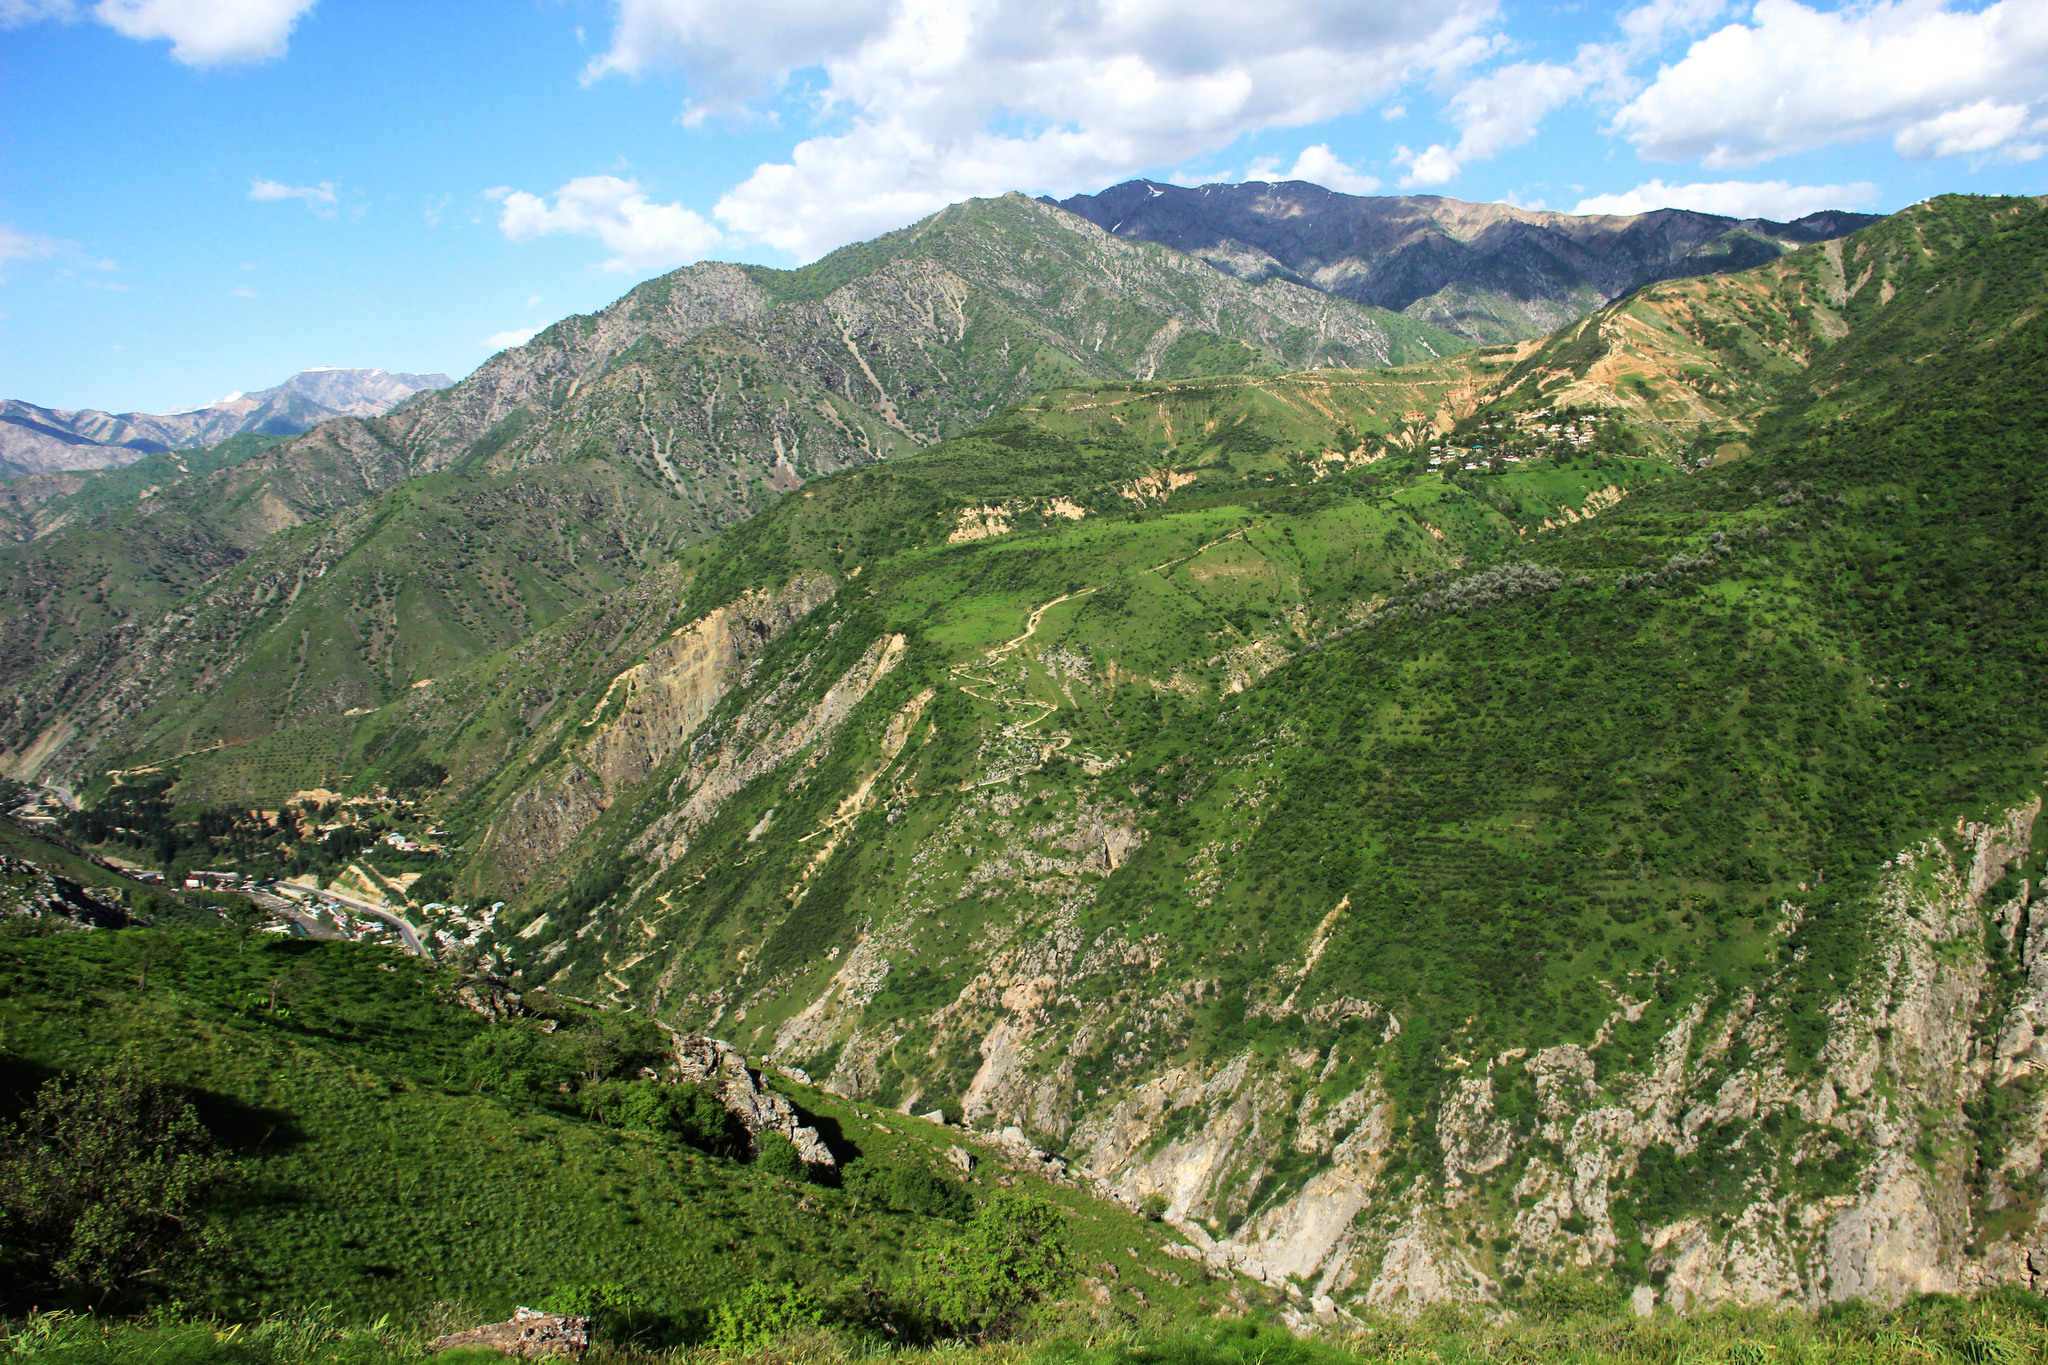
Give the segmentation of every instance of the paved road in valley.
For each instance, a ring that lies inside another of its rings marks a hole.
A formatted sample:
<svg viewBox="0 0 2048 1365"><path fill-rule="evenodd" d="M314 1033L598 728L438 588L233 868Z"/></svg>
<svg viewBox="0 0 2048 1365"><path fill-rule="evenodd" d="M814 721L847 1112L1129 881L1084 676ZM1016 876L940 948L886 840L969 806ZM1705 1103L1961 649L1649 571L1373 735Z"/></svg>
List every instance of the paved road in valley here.
<svg viewBox="0 0 2048 1365"><path fill-rule="evenodd" d="M251 900L260 908L284 919L300 928L309 938L331 940L345 939L345 935L335 926L322 923L308 914L292 901L260 890L249 893Z"/></svg>
<svg viewBox="0 0 2048 1365"><path fill-rule="evenodd" d="M357 911L372 915L385 921L398 930L408 951L418 956L428 956L417 929L401 916L378 904L341 892L329 889L319 894Z"/></svg>

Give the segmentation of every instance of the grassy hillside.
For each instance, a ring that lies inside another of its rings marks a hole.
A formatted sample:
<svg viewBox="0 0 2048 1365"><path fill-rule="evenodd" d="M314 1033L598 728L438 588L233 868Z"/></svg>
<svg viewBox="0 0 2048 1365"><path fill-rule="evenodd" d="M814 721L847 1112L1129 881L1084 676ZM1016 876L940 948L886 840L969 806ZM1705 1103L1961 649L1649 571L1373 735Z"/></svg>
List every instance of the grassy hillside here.
<svg viewBox="0 0 2048 1365"><path fill-rule="evenodd" d="M372 947L291 940L260 942L240 952L233 936L208 930L128 930L7 942L0 998L7 1099L16 1111L43 1080L127 1057L146 1057L196 1094L203 1120L245 1166L243 1187L218 1213L233 1253L194 1283L174 1287L190 1301L229 1314L333 1312L357 1322L443 1300L495 1316L568 1287L621 1283L687 1336L716 1302L755 1281L796 1281L844 1316L915 1319L915 1306L903 1304L921 1247L958 1230L957 1222L867 1192L790 1180L662 1134L609 1125L584 1108L618 1081L590 1080L593 1018L622 1041L609 1063L626 1080L661 1044L651 1025L536 996L530 1023L494 1025L452 1001L453 973ZM944 1153L962 1137L930 1124L775 1080L826 1132L841 1159L874 1169L943 1172L956 1217L1007 1185L1032 1189L1060 1208L1074 1251L1090 1265L1115 1256L1126 1284L1169 1312L1214 1310L1233 1289L1159 1253L1161 1230L1117 1206L1016 1169L1021 1163L977 1143L978 1174L957 1182ZM512 1076L491 1064L521 1038L538 1047ZM559 1024L553 1040L531 1026Z"/></svg>
<svg viewBox="0 0 2048 1365"><path fill-rule="evenodd" d="M1651 1362L1661 1365L1696 1359L1797 1359L1821 1365L1883 1365L1932 1359L2032 1360L2048 1349L2042 1301L2028 1291L2005 1291L1974 1303L1932 1295L1887 1312L1862 1305L1820 1316L1729 1312L1702 1319L1640 1319L1629 1313L1566 1303L1518 1318L1437 1313L1415 1322L1381 1318L1318 1342L1273 1326L1164 1324L1155 1328L1079 1324L1034 1340L890 1349L888 1355L908 1361L949 1360L991 1365L1238 1365L1249 1358L1275 1365L1355 1365L1359 1362L1423 1363L1447 1359ZM224 1365L297 1365L305 1361L342 1359L357 1365L385 1365L462 1358L425 1349L444 1319L357 1325L319 1316L282 1316L236 1324L162 1316L147 1322L47 1315L1 1328L11 1349L68 1365L135 1360L220 1362ZM872 1360L883 1343L851 1332L809 1330L771 1340L740 1358L828 1362ZM600 1345L585 1359L682 1362L735 1358L703 1347L656 1351Z"/></svg>

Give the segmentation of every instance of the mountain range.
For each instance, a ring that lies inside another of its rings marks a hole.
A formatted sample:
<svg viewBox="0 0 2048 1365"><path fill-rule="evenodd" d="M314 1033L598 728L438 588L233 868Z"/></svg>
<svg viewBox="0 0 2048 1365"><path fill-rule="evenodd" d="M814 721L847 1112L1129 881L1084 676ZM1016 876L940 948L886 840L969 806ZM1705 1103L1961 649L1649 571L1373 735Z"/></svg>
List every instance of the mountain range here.
<svg viewBox="0 0 2048 1365"><path fill-rule="evenodd" d="M2038 200L1944 196L1882 220L1574 222L1433 200L1316 215L1307 187L1244 187L1233 217L1145 185L1138 226L1016 196L970 202L797 271L696 265L551 329L442 392L231 457L0 551L0 675L9 771L76 789L93 839L186 866L312 871L394 899L488 974L714 1033L855 1101L1021 1134L1172 1225L1179 1255L1350 1309L1512 1302L1532 1284L1583 1276L1654 1307L1795 1306L2035 1283L2044 1260L2048 930L2037 913L2048 532L2036 496L2048 346L2048 212ZM362 853L369 837L434 827L449 855ZM1539 305L1562 310L1546 335L1474 347L1473 334L1535 325ZM1459 313L1423 262L1462 258ZM1145 238L1174 228L1227 266Z"/></svg>
<svg viewBox="0 0 2048 1365"><path fill-rule="evenodd" d="M303 371L271 389L234 394L211 404L166 414L125 413L116 415L90 409L60 411L17 400L0 401L0 477L117 468L150 454L212 445L241 434L289 435L303 432L335 416L371 417L381 415L416 393L447 387L452 381L445 375L394 374L382 370L323 367Z"/></svg>
<svg viewBox="0 0 2048 1365"><path fill-rule="evenodd" d="M1787 223L1668 209L1635 215L1572 215L1499 203L1477 204L1434 196L1352 196L1300 181L1185 186L1137 180L1058 203L1117 236L1168 244L1243 280L1283 279L1404 314L1481 344L1533 339L1645 285L1668 278L1747 269L1800 246L1835 239L1876 221L1875 216L1839 211L1817 212Z"/></svg>

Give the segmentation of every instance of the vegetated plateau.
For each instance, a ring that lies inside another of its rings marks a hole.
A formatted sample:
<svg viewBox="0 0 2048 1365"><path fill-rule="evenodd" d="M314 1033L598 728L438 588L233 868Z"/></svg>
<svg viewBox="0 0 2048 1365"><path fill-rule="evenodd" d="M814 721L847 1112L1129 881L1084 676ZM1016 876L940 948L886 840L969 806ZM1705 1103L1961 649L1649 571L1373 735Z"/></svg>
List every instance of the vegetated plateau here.
<svg viewBox="0 0 2048 1365"><path fill-rule="evenodd" d="M67 834L125 860L335 880L416 916L448 976L356 946L278 942L240 953L194 928L32 940L15 957L8 1051L65 1071L53 1000L117 999L87 1051L133 1036L213 1036L165 1009L299 1046L255 990L296 953L353 984L320 1007L323 1048L385 1048L359 1087L391 1143L472 1130L493 1105L557 1145L651 1143L665 1180L821 1209L798 1279L919 1284L870 1261L836 1199L689 1151L681 1132L627 1140L582 1093L635 1072L540 1079L510 1100L423 1040L620 1029L622 1060L662 1025L723 1038L792 1075L799 1104L842 1125L926 1111L1065 1160L1046 1197L1143 1235L1190 1295L1342 1329L1389 1312L1571 1303L1776 1309L2033 1287L2048 1268L2043 1199L2048 930L2034 911L2043 756L2044 526L2036 496L2048 381L2048 214L2037 201L1943 198L1741 273L1653 284L1544 339L1395 368L1089 378L1032 396L920 452L817 468L713 523L621 521L599 498L557 519L537 480L654 487L605 452L496 466L489 563L527 576L425 603L400 558L474 534L480 470L509 450L567 447L574 429L551 417L272 535L176 604L181 627L118 638L72 607L107 669L32 672L12 734L84 799ZM445 1237L410 1198L516 1233L522 1217L401 1186L332 1203L389 1227L363 1261L417 1281ZM260 1101L253 1077L313 1075L263 1054L246 1079L176 1048L185 1081L310 1124L315 1100ZM541 1004L531 1024L462 1018L444 998L460 979L507 982ZM682 1241L667 1313L681 1335L719 1287ZM252 1272L209 1289L237 1312L297 1306L296 1290ZM544 1272L507 1253L520 1276L449 1267L451 1290L494 1304ZM191 985L159 993L111 964L157 941ZM450 1014L413 1044L374 1042L403 1017L380 990ZM609 1274L601 1223L629 1205L593 1195L590 1284ZM489 599L498 615L432 652L407 652ZM901 1222L898 1245L974 1234ZM368 1269L350 1311L393 1302Z"/></svg>

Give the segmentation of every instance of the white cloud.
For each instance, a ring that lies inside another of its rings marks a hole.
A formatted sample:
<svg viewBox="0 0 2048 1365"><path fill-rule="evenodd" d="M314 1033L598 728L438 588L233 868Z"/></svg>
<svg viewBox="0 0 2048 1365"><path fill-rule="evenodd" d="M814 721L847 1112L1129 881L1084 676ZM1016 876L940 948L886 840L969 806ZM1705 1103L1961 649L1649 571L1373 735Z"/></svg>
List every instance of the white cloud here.
<svg viewBox="0 0 2048 1365"><path fill-rule="evenodd" d="M0 27L16 27L43 20L73 21L77 16L75 0L0 0Z"/></svg>
<svg viewBox="0 0 2048 1365"><path fill-rule="evenodd" d="M577 178L558 188L552 208L541 196L503 186L485 191L486 197L501 204L500 228L514 242L528 242L545 235L567 234L595 236L617 255L603 264L606 270L638 270L672 267L696 261L723 239L720 231L703 217L679 204L658 204L650 201L637 181L604 175Z"/></svg>
<svg viewBox="0 0 2048 1365"><path fill-rule="evenodd" d="M1394 160L1407 168L1400 184L1407 188L1440 185L1456 178L1470 163L1487 160L1533 139L1547 115L1590 92L1615 90L1628 84L1627 69L1644 45L1658 42L1669 29L1696 21L1698 13L1720 8L1720 0L1666 0L1639 8L1623 17L1625 42L1589 45L1583 46L1570 66L1547 62L1518 62L1502 66L1458 86L1446 105L1445 116L1461 130L1456 144L1433 144L1419 151L1398 147Z"/></svg>
<svg viewBox="0 0 2048 1365"><path fill-rule="evenodd" d="M609 52L589 67L589 78L684 67L691 81L690 117L733 112L807 68L822 68L819 110L844 120L843 128L799 142L785 162L763 165L721 200L714 211L733 230L809 259L851 239L894 228L962 198L1020 189L1066 193L1219 151L1251 131L1304 126L1381 102L1416 75L1453 73L1492 52L1496 5L1488 0L1124 0L1114 4L1029 0L768 0L740 8L721 0L623 0Z"/></svg>
<svg viewBox="0 0 2048 1365"><path fill-rule="evenodd" d="M779 89L792 71L821 64L856 48L873 33L887 26L891 0L777 0L740 6L726 0L622 0L610 50L589 64L583 76L587 83L613 73L634 76L673 67L687 67L696 96L686 117L691 121L711 113L740 113L749 101Z"/></svg>
<svg viewBox="0 0 2048 1365"><path fill-rule="evenodd" d="M172 58L187 65L202 66L273 59L284 56L288 37L299 19L314 6L315 0L99 0L92 10L94 18L127 37L139 40L169 39Z"/></svg>
<svg viewBox="0 0 2048 1365"><path fill-rule="evenodd" d="M248 286L237 286L227 292L233 297L254 299L260 296L258 291Z"/></svg>
<svg viewBox="0 0 2048 1365"><path fill-rule="evenodd" d="M1585 89L1591 76L1585 70L1548 63L1513 63L1463 85L1450 100L1450 116L1462 131L1456 154L1462 162L1490 158L1533 137L1542 118Z"/></svg>
<svg viewBox="0 0 2048 1365"><path fill-rule="evenodd" d="M1677 208L1740 218L1762 218L1785 222L1824 209L1848 209L1869 206L1877 196L1875 186L1868 182L1828 185L1796 185L1783 181L1753 182L1736 181L1672 185L1654 179L1625 192L1595 196L1580 200L1573 213L1631 215L1664 208Z"/></svg>
<svg viewBox="0 0 2048 1365"><path fill-rule="evenodd" d="M4 272L9 262L57 257L62 261L56 277L65 279L80 270L114 272L119 268L114 260L88 256L78 243L46 237L21 231L10 224L0 223L0 272ZM103 286L97 281L86 279L86 287L125 290L131 286L108 283ZM4 283L4 274L0 274L0 283Z"/></svg>
<svg viewBox="0 0 2048 1365"><path fill-rule="evenodd" d="M494 351L520 346L533 338L542 329L537 326L531 326L500 331L487 337L480 343L484 348Z"/></svg>
<svg viewBox="0 0 2048 1365"><path fill-rule="evenodd" d="M71 244L33 234L21 232L10 224L0 224L0 268L10 261L36 259L51 256L72 249Z"/></svg>
<svg viewBox="0 0 2048 1365"><path fill-rule="evenodd" d="M2002 0L1975 11L1953 9L1943 0L1882 0L1824 12L1790 0L1759 0L1747 22L1726 25L1698 41L1617 113L1613 126L1650 159L1701 160L1710 168L1747 166L1787 154L1890 135L1903 156L1985 154L2019 137L2037 115L2008 113L2048 103L2048 0Z"/></svg>
<svg viewBox="0 0 2048 1365"><path fill-rule="evenodd" d="M1462 168L1458 158L1450 149L1440 145L1433 145L1419 152L1402 145L1395 148L1394 162L1407 168L1400 182L1403 188L1428 187L1444 184L1455 177Z"/></svg>
<svg viewBox="0 0 2048 1365"><path fill-rule="evenodd" d="M329 217L334 215L338 201L338 186L336 182L323 181L313 185L294 186L279 181L257 178L252 179L247 199L259 202L278 202L296 199L318 216Z"/></svg>
<svg viewBox="0 0 2048 1365"><path fill-rule="evenodd" d="M1728 9L1727 0L1650 0L1623 15L1620 22L1626 48L1635 53L1653 51L1675 35L1696 32L1708 26Z"/></svg>
<svg viewBox="0 0 2048 1365"><path fill-rule="evenodd" d="M2022 133L2040 128L2025 105L2002 104L1987 99L1925 119L1900 130L1893 139L1895 150L1909 160L1981 154L2012 144ZM2021 144L2007 148L2026 160L2041 154L2039 146Z"/></svg>
<svg viewBox="0 0 2048 1365"><path fill-rule="evenodd" d="M1378 178L1358 171L1337 157L1325 143L1304 148L1287 172L1278 171L1276 162L1254 166L1244 177L1250 181L1276 182L1290 180L1308 181L1342 193L1358 195L1369 194L1380 188L1382 182Z"/></svg>

